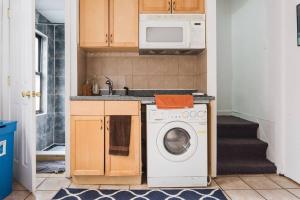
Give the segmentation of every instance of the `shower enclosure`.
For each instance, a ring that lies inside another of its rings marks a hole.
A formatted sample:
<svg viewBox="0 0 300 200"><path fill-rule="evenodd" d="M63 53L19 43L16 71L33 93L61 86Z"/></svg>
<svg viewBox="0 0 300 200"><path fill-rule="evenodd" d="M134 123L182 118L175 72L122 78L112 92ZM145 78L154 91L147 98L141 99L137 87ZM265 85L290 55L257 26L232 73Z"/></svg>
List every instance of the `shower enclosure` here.
<svg viewBox="0 0 300 200"><path fill-rule="evenodd" d="M64 23L53 23L36 10L36 88L41 94L36 103L36 109L37 145L36 143L37 156L65 156L65 110L64 106L65 80L65 71L64 73L65 65L65 53L64 49L65 43L64 29L65 27Z"/></svg>

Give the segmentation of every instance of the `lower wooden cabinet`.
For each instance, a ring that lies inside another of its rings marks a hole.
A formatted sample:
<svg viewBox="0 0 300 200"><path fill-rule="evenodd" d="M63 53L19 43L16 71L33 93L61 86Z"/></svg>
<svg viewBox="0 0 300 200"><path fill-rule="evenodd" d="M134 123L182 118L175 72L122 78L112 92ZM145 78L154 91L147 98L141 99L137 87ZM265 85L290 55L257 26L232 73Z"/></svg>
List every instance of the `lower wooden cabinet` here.
<svg viewBox="0 0 300 200"><path fill-rule="evenodd" d="M72 175L104 175L104 116L72 116L71 119L71 169Z"/></svg>
<svg viewBox="0 0 300 200"><path fill-rule="evenodd" d="M140 116L132 116L131 120L131 132L130 141L129 156L118 156L110 155L109 152L109 126L106 127L107 132L105 135L105 152L106 150L105 159L105 175L110 176L135 176L140 175L141 161L141 151L140 147L141 135L141 127L140 120L141 122ZM107 126L109 123L109 116L105 117L106 121Z"/></svg>
<svg viewBox="0 0 300 200"><path fill-rule="evenodd" d="M104 102L94 103L78 101L78 102L71 102L71 174L75 183L82 184L139 184L141 181L141 127L140 102L127 101L129 102L122 101ZM110 133L109 126L110 117L114 115L131 115L131 128L130 139L129 156L117 156L109 154ZM102 106L96 112L90 108L90 105L98 105ZM87 115L89 110L91 110L91 116ZM79 109L78 106L86 108L84 109ZM98 113L99 113L99 116L92 116Z"/></svg>

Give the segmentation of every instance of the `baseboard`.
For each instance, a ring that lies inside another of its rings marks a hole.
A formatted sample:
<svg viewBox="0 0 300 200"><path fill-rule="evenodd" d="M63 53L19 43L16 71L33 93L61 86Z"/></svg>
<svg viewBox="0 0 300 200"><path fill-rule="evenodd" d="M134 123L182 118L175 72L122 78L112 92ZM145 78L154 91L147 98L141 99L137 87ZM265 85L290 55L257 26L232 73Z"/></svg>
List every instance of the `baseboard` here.
<svg viewBox="0 0 300 200"><path fill-rule="evenodd" d="M259 123L259 122L258 118L250 115L234 111L232 111L232 116L238 117L243 119L257 123Z"/></svg>
<svg viewBox="0 0 300 200"><path fill-rule="evenodd" d="M218 116L231 116L233 113L233 111L231 110L218 110L217 113Z"/></svg>
<svg viewBox="0 0 300 200"><path fill-rule="evenodd" d="M142 176L133 176L121 177L103 176L74 176L73 175L72 180L75 184L86 185L100 185L98 184L107 185L141 185L142 183Z"/></svg>

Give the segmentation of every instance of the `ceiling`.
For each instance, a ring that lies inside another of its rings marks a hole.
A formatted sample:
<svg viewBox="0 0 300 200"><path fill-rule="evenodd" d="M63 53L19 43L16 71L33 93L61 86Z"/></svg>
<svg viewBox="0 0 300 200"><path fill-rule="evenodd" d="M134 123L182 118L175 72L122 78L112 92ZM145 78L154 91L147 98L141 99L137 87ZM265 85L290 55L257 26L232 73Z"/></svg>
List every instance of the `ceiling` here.
<svg viewBox="0 0 300 200"><path fill-rule="evenodd" d="M50 21L53 23L64 23L65 21L64 7L65 1L63 0L36 0L36 9Z"/></svg>

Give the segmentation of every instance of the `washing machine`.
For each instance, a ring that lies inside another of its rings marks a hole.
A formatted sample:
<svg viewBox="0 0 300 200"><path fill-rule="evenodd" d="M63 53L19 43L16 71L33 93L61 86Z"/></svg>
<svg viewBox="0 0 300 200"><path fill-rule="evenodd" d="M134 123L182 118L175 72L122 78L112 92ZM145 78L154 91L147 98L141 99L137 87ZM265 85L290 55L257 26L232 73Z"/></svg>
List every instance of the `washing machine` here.
<svg viewBox="0 0 300 200"><path fill-rule="evenodd" d="M147 181L149 187L203 187L207 186L207 181L208 171L207 167L208 163L207 158L207 104L196 104L193 108L185 109L158 109L156 105L147 105Z"/></svg>

